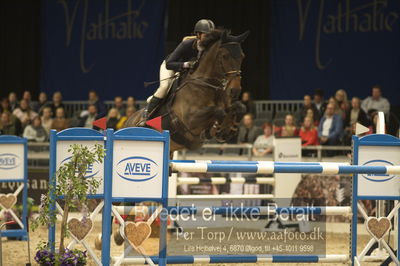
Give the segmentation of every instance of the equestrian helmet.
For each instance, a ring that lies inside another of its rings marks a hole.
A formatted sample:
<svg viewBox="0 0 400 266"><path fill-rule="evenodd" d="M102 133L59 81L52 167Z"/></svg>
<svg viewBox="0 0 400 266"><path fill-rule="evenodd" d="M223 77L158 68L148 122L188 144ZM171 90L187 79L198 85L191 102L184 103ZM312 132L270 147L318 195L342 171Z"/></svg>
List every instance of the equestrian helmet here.
<svg viewBox="0 0 400 266"><path fill-rule="evenodd" d="M201 19L195 24L194 31L196 33L200 32L203 33L209 33L215 29L215 25L214 25L213 21L212 21L208 19Z"/></svg>

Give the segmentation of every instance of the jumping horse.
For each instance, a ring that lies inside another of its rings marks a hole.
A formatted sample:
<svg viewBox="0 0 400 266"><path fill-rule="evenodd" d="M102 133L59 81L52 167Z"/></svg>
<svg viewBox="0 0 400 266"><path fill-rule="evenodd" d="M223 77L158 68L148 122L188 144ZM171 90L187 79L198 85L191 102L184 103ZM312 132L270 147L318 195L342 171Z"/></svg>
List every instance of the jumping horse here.
<svg viewBox="0 0 400 266"><path fill-rule="evenodd" d="M200 148L206 139L216 138L220 143L225 141L237 134L237 129L244 112L244 107L238 100L241 90L241 65L244 55L240 44L247 38L249 31L237 36L231 36L227 30L215 30L206 36L201 45L205 48L194 70L188 72L177 89L172 89L162 104L150 114L150 118L162 116L162 128L170 131L171 139L170 151L176 151L184 148L191 149ZM137 126L141 121L143 109L133 114L125 123L125 127Z"/></svg>

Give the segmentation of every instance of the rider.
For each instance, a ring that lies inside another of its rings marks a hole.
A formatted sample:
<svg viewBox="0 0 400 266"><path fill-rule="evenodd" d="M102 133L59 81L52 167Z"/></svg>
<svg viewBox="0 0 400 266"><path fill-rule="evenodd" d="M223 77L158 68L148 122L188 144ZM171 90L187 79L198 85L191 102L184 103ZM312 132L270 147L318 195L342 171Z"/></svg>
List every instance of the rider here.
<svg viewBox="0 0 400 266"><path fill-rule="evenodd" d="M194 32L197 36L189 37L185 37L181 43L177 47L163 62L160 67L160 85L154 94L147 99L147 106L144 111L143 120L147 122L148 117L166 95L176 72L181 72L190 69L194 67L204 48L200 46L200 41L203 40L206 35L215 29L214 23L208 19L200 19L195 25Z"/></svg>

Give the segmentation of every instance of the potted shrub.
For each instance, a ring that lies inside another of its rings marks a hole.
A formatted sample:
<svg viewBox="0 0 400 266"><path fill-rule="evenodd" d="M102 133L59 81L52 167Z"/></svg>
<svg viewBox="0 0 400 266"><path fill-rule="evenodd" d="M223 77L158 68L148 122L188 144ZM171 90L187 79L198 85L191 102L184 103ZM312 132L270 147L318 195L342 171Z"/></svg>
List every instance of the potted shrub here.
<svg viewBox="0 0 400 266"><path fill-rule="evenodd" d="M49 243L43 242L38 245L35 260L41 265L86 265L86 253L76 249L70 250L65 248L65 239L69 234L70 225L68 221L69 213L74 209L80 209L82 216L79 226L92 226L92 222L88 220L87 195L95 192L99 186L99 181L93 178L85 178L86 172L89 165L93 165L95 162L102 163L105 153L103 146L98 144L91 148L78 144L71 144L69 151L72 155L71 159L59 167L56 173L57 184L49 184L49 189L46 195L42 195L37 218L32 223L32 230L34 230L40 225L56 225L58 211L54 207L57 199L63 196L63 211L60 228L61 229L58 249L55 248L55 243Z"/></svg>

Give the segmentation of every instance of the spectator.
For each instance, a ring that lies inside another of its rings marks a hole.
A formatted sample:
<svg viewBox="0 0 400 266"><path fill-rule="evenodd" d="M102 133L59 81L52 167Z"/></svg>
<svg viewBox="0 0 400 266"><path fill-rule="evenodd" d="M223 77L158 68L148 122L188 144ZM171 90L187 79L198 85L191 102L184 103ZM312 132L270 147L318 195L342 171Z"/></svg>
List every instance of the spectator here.
<svg viewBox="0 0 400 266"><path fill-rule="evenodd" d="M379 115L378 117L378 112L374 112L371 114L372 120L372 122L369 128L369 130L368 134L375 134L377 131L377 125L378 119ZM386 133L386 129L385 127L385 131Z"/></svg>
<svg viewBox="0 0 400 266"><path fill-rule="evenodd" d="M63 107L58 107L56 110L55 118L54 118L52 123L51 128L57 130L57 131L61 131L70 127L70 121L66 118L65 113L65 111Z"/></svg>
<svg viewBox="0 0 400 266"><path fill-rule="evenodd" d="M367 115L363 109L361 109L361 102L360 98L356 97L353 97L351 103L351 107L348 111L346 116L345 125L345 129L351 129L353 125L357 123L357 122L367 127L369 126L369 121Z"/></svg>
<svg viewBox="0 0 400 266"><path fill-rule="evenodd" d="M241 99L241 103L245 106L246 110L246 113L251 113L253 116L253 118L256 118L256 106L252 99L251 98L250 92L246 92L248 91L244 92L243 93Z"/></svg>
<svg viewBox="0 0 400 266"><path fill-rule="evenodd" d="M318 132L319 140L322 145L335 145L339 144L340 139L343 127L343 124L341 116L335 113L335 107L333 103L328 103L325 114L322 118L319 125Z"/></svg>
<svg viewBox="0 0 400 266"><path fill-rule="evenodd" d="M41 122L41 118L38 116L33 119L32 124L28 125L24 130L23 137L27 139L29 140L27 141L43 142L46 140L48 135L46 129L42 126Z"/></svg>
<svg viewBox="0 0 400 266"><path fill-rule="evenodd" d="M315 111L312 109L308 109L307 112L306 117L308 117L312 120L310 121L314 121L313 124L314 126L318 127L319 124L319 120L314 120L315 114L315 112L318 114L318 111Z"/></svg>
<svg viewBox="0 0 400 266"><path fill-rule="evenodd" d="M136 99L132 96L129 96L127 99L127 108L129 107L133 107L135 111L135 113L138 109L138 107L136 103Z"/></svg>
<svg viewBox="0 0 400 266"><path fill-rule="evenodd" d="M10 101L6 98L3 98L1 102L0 109L0 114L4 112L11 112L11 108L9 102Z"/></svg>
<svg viewBox="0 0 400 266"><path fill-rule="evenodd" d="M17 107L18 109L18 101L17 96L15 92L10 92L8 98L11 110L12 111L14 111Z"/></svg>
<svg viewBox="0 0 400 266"><path fill-rule="evenodd" d="M16 124L12 121L11 117L11 113L7 112L3 112L0 117L0 135L19 135L18 132L18 128Z"/></svg>
<svg viewBox="0 0 400 266"><path fill-rule="evenodd" d="M113 128L115 130L117 129L117 125L121 117L117 108L111 108L108 113L107 117L107 121L106 126L108 128Z"/></svg>
<svg viewBox="0 0 400 266"><path fill-rule="evenodd" d="M301 137L302 142L302 146L317 145L318 145L318 133L315 127L312 119L308 116L307 115L304 119L303 125L300 130L299 132L299 136Z"/></svg>
<svg viewBox="0 0 400 266"><path fill-rule="evenodd" d="M56 110L61 107L62 108L64 109L64 115L66 115L65 112L65 107L63 103L62 102L62 96L61 92L57 91L53 93L53 102L50 106L52 110L53 117L56 116Z"/></svg>
<svg viewBox="0 0 400 266"><path fill-rule="evenodd" d="M116 96L114 99L114 106L118 111L121 116L125 116L125 112L126 112L122 97L120 96Z"/></svg>
<svg viewBox="0 0 400 266"><path fill-rule="evenodd" d="M19 107L14 110L13 113L19 120L21 123L23 128L25 128L25 126L31 123L31 122L38 114L30 109L30 107L25 99L21 99Z"/></svg>
<svg viewBox="0 0 400 266"><path fill-rule="evenodd" d="M332 104L334 108L334 113L340 115L342 118L343 116L343 110L339 108L338 102L337 101L335 97L330 97L328 101L328 104Z"/></svg>
<svg viewBox="0 0 400 266"><path fill-rule="evenodd" d="M36 106L37 106L35 102L32 102L32 98L31 93L29 90L25 90L23 93L23 97L22 98L24 101L25 99L28 104L31 110L36 111Z"/></svg>
<svg viewBox="0 0 400 266"><path fill-rule="evenodd" d="M255 139L262 133L260 128L254 125L253 121L253 117L252 114L248 113L244 115L243 119L243 123L239 128L238 139L238 143L242 144L243 143L254 143Z"/></svg>
<svg viewBox="0 0 400 266"><path fill-rule="evenodd" d="M40 92L36 109L35 111L39 113L41 115L42 115L43 109L44 107L49 106L49 103L47 98L47 94L44 92Z"/></svg>
<svg viewBox="0 0 400 266"><path fill-rule="evenodd" d="M254 155L257 156L264 156L270 153L272 153L273 149L273 141L274 137L272 133L273 132L271 123L264 123L262 127L263 128L263 132L264 134L257 137L253 145L253 149L252 150Z"/></svg>
<svg viewBox="0 0 400 266"><path fill-rule="evenodd" d="M120 129L123 128L126 121L129 117L135 113L135 108L131 106L126 109L126 115L121 117L121 118L118 123L116 127L118 128L116 129Z"/></svg>
<svg viewBox="0 0 400 266"><path fill-rule="evenodd" d="M94 90L90 90L88 95L89 99L88 98L89 105L95 105L97 110L98 115L100 118L105 116L107 112L107 108L105 104L101 101L100 101L96 91Z"/></svg>
<svg viewBox="0 0 400 266"><path fill-rule="evenodd" d="M51 107L49 106L44 106L44 108L42 108L42 115L41 117L42 125L46 130L46 132L49 132L52 127L53 121L52 115L53 116Z"/></svg>
<svg viewBox="0 0 400 266"><path fill-rule="evenodd" d="M289 114L288 113L285 117L285 123L282 127L278 128L277 127L276 135L282 137L289 137L298 136L298 129L295 125L295 123L293 115Z"/></svg>
<svg viewBox="0 0 400 266"><path fill-rule="evenodd" d="M314 119L319 121L318 110L314 104L313 102L312 104L311 96L309 95L304 95L303 102L303 104L297 112L296 119L297 117L297 121L304 121L304 119L307 115L308 110L312 110Z"/></svg>
<svg viewBox="0 0 400 266"><path fill-rule="evenodd" d="M338 89L335 94L335 98L337 102L338 106L343 112L344 114L350 107L350 106L347 95L346 91L342 89Z"/></svg>
<svg viewBox="0 0 400 266"><path fill-rule="evenodd" d="M87 114L82 117L81 118L78 125L79 127L92 128L93 128L93 122L98 119L102 117L97 113L97 109L96 105L92 104L89 104L87 111Z"/></svg>
<svg viewBox="0 0 400 266"><path fill-rule="evenodd" d="M369 114L374 111L380 111L384 112L386 117L388 117L390 109L390 104L388 100L386 98L382 97L382 90L380 86L376 85L372 87L372 96L367 97L364 101L363 101L361 106L364 111Z"/></svg>
<svg viewBox="0 0 400 266"><path fill-rule="evenodd" d="M323 115L325 111L327 103L326 102L324 99L324 93L322 89L316 89L314 93L314 97L313 102L318 112L317 117L321 118Z"/></svg>

